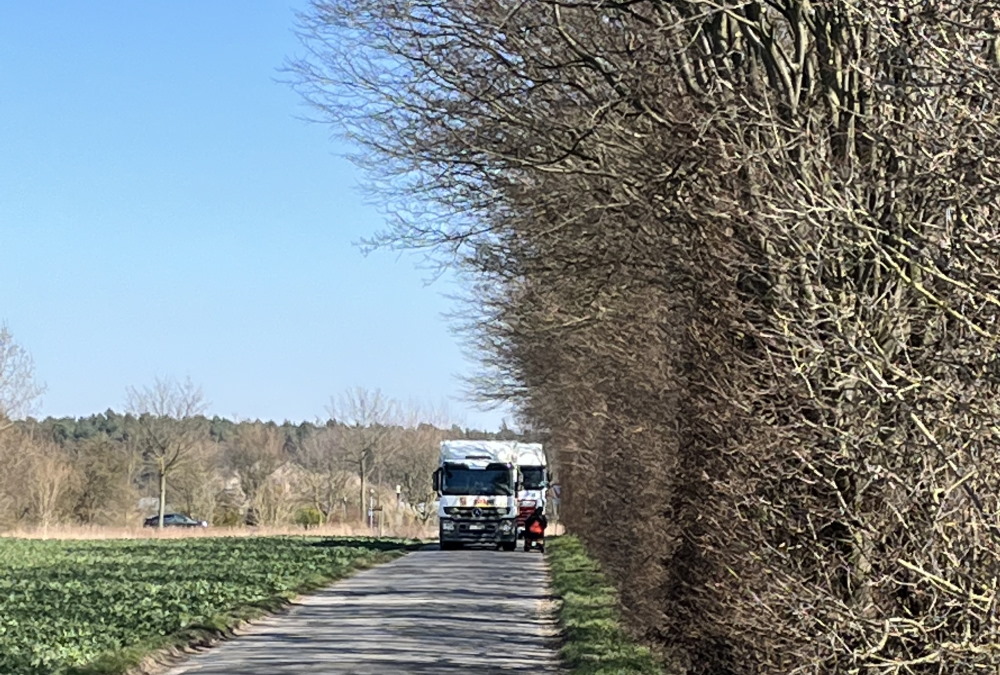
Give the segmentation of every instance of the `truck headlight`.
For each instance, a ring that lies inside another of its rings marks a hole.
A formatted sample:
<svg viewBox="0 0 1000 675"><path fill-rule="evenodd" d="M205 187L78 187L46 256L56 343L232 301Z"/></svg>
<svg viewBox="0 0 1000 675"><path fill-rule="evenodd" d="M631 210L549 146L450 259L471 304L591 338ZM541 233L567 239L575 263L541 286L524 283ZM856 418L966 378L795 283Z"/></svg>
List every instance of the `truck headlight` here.
<svg viewBox="0 0 1000 675"><path fill-rule="evenodd" d="M501 531L506 532L510 532L513 527L514 521L510 520L501 520L500 527Z"/></svg>
<svg viewBox="0 0 1000 675"><path fill-rule="evenodd" d="M452 531L455 529L455 525L453 521L449 520L441 520L441 529L447 531Z"/></svg>

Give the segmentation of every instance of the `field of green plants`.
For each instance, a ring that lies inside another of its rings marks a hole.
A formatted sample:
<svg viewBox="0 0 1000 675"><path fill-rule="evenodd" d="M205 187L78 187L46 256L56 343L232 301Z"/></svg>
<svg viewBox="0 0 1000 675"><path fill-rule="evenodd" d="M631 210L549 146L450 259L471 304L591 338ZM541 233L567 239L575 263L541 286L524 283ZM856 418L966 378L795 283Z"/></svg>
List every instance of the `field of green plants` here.
<svg viewBox="0 0 1000 675"><path fill-rule="evenodd" d="M235 620L278 605L283 600L365 566L392 558L407 548L404 541L294 537L230 537L218 538L109 540L87 541L0 539L0 673L7 675L36 675L55 673L117 673L151 650L184 641L200 630L219 630Z"/></svg>

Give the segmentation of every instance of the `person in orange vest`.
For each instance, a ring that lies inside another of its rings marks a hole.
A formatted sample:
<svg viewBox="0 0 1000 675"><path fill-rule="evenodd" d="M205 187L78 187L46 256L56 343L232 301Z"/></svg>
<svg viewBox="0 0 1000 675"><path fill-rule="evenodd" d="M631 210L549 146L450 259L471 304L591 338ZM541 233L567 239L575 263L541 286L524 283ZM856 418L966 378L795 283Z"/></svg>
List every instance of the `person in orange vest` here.
<svg viewBox="0 0 1000 675"><path fill-rule="evenodd" d="M534 543L544 554L544 536L547 525L547 520L542 507L536 507L532 513L528 517L525 522L524 543L524 550L529 551Z"/></svg>

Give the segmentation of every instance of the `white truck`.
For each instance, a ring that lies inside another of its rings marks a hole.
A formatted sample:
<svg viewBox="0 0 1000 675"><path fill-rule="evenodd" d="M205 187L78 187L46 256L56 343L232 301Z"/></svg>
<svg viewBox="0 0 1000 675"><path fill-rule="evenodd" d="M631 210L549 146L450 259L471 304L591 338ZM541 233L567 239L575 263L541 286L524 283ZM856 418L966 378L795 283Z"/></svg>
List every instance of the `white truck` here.
<svg viewBox="0 0 1000 675"><path fill-rule="evenodd" d="M518 494L518 502L519 510L517 520L518 536L521 536L525 521L535 508L540 507L545 509L547 505L546 499L547 489L552 478L547 468L546 456L542 444L538 443L515 443L516 462L521 474L521 488Z"/></svg>
<svg viewBox="0 0 1000 675"><path fill-rule="evenodd" d="M434 487L439 496L438 510L440 543L442 549L459 548L465 544L487 544L511 551L516 547L518 506L516 496L521 483L516 463L516 456L511 442L454 440L441 442L439 466L433 477Z"/></svg>
<svg viewBox="0 0 1000 675"><path fill-rule="evenodd" d="M434 474L434 488L438 495L439 536L442 549L458 548L466 544L487 544L511 551L515 549L524 520L536 506L544 505L548 477L542 445L503 441L454 440L441 442L439 467Z"/></svg>

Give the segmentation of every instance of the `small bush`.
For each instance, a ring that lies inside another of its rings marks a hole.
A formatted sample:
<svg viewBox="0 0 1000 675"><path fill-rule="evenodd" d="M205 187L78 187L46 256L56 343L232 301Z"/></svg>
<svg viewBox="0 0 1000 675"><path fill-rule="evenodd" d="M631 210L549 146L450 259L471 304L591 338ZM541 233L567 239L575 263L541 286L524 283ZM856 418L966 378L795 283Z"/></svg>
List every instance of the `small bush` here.
<svg viewBox="0 0 1000 675"><path fill-rule="evenodd" d="M239 510L232 507L217 506L213 512L212 521L212 525L223 527L234 527L243 524L243 519Z"/></svg>
<svg viewBox="0 0 1000 675"><path fill-rule="evenodd" d="M313 507L305 507L298 510L295 515L295 523L307 529L311 527L315 527L319 525L323 522L324 518L323 514L317 509Z"/></svg>

